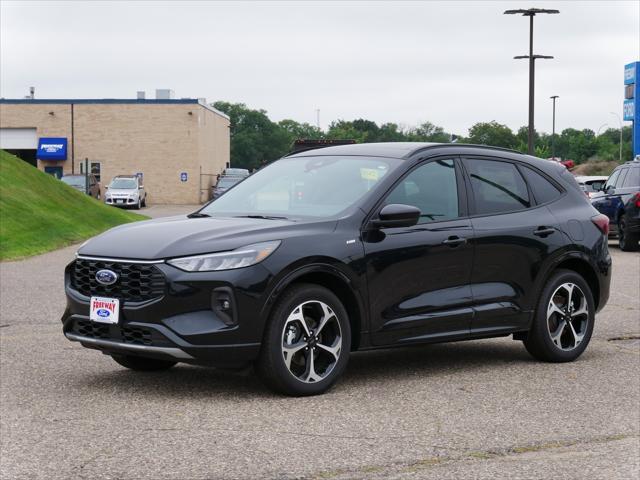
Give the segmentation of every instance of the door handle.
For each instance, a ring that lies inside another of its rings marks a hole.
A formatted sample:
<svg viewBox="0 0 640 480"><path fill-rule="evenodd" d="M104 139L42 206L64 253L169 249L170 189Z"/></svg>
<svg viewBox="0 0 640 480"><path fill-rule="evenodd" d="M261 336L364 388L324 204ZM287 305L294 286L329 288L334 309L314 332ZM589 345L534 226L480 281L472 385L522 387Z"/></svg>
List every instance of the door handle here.
<svg viewBox="0 0 640 480"><path fill-rule="evenodd" d="M553 233L557 230L556 229L552 227L539 227L533 232L535 236L545 237Z"/></svg>
<svg viewBox="0 0 640 480"><path fill-rule="evenodd" d="M450 236L442 242L442 244L447 245L453 248L453 247L457 247L458 245L466 243L466 238L459 237L457 236Z"/></svg>

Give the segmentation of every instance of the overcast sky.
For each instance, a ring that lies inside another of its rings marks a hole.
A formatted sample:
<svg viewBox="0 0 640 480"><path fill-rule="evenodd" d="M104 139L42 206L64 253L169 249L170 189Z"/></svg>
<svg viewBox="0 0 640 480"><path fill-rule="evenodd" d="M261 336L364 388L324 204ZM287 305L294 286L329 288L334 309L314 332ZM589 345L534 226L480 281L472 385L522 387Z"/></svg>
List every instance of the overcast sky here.
<svg viewBox="0 0 640 480"><path fill-rule="evenodd" d="M598 129L604 123L617 126L619 121L609 112L622 113L623 64L640 59L640 2L587 1L419 2L148 2L12 2L0 1L0 96L21 99L32 85L36 87L36 98L135 98L137 90L147 90L147 98L154 98L156 88L172 88L177 97L206 97L208 101L225 100L267 110L273 120L288 118L315 124L318 108L323 129L332 120L362 118L411 126L427 120L462 135L474 122L495 120L516 129L527 123L528 61L511 59L514 55L528 54L528 18L501 14L506 9L535 7L560 9L560 15L540 15L535 18L535 54L554 55L555 59L536 62L536 128L551 132L551 95L558 95L557 129L569 127Z"/></svg>

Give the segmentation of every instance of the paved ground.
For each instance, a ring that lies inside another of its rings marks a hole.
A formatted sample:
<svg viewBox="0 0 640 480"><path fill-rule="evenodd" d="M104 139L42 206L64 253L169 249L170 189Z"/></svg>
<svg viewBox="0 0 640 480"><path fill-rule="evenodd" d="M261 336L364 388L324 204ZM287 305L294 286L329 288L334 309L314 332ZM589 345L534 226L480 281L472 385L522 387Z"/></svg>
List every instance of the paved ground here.
<svg viewBox="0 0 640 480"><path fill-rule="evenodd" d="M506 338L354 354L343 380L327 395L301 399L283 398L267 392L253 375L244 377L193 366L179 366L165 373L141 375L122 369L105 356L63 339L59 319L64 307L61 271L74 254L72 247L22 261L0 264L0 478L125 478L174 479L292 477L331 479L372 478L425 478L432 479L503 478L640 479L640 341L632 339L640 335L640 254L625 253L612 246L615 272L610 303L598 317L593 342L577 363L553 365L534 362L519 343ZM152 216L192 211L192 207L166 208L159 206L145 209Z"/></svg>

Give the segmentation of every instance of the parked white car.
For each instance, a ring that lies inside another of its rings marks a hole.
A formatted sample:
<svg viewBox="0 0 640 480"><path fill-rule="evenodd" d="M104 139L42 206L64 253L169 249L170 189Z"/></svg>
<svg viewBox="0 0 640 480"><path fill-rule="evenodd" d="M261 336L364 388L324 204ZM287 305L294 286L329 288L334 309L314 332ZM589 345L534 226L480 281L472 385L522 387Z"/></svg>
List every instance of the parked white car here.
<svg viewBox="0 0 640 480"><path fill-rule="evenodd" d="M104 195L106 204L122 207L133 207L139 209L146 204L147 194L142 184L141 179L137 176L131 175L123 176L115 176L107 187Z"/></svg>
<svg viewBox="0 0 640 480"><path fill-rule="evenodd" d="M607 176L576 176L576 180L581 188L586 194L590 198L596 193L600 191L604 186L608 178Z"/></svg>

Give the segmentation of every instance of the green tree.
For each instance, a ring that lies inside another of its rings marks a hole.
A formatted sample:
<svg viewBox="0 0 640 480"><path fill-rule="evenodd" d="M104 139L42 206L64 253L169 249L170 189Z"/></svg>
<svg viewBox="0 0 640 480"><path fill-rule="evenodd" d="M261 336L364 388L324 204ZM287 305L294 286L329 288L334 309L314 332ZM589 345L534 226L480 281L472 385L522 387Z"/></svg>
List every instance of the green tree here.
<svg viewBox="0 0 640 480"><path fill-rule="evenodd" d="M500 124L495 121L489 122L482 122L474 124L469 130L469 136L468 141L475 144L486 145L508 148L515 148L518 144L518 140L514 134L508 126Z"/></svg>
<svg viewBox="0 0 640 480"><path fill-rule="evenodd" d="M253 169L279 158L290 150L291 144L291 136L285 129L270 120L265 110L254 110L241 103L232 103L219 101L212 104L215 108L229 115L231 124L231 164L236 167Z"/></svg>

